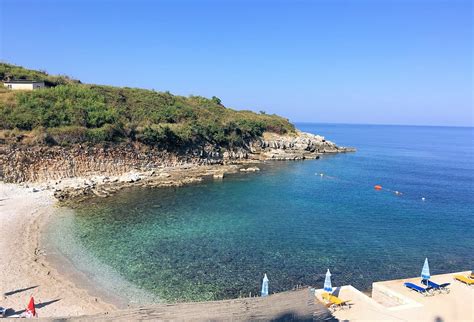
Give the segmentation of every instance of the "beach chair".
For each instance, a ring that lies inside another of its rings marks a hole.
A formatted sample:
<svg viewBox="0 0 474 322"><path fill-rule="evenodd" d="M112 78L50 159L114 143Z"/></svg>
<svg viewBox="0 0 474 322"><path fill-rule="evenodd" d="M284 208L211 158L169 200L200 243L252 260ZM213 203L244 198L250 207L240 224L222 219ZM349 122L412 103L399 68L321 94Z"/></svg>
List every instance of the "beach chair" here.
<svg viewBox="0 0 474 322"><path fill-rule="evenodd" d="M322 295L323 300L327 301L326 305L330 310L334 312L338 309L349 309L350 305L349 301L346 301L342 300L336 296L326 292L325 291Z"/></svg>
<svg viewBox="0 0 474 322"><path fill-rule="evenodd" d="M5 316L6 318L7 309L2 307L0 307L0 317L4 318Z"/></svg>
<svg viewBox="0 0 474 322"><path fill-rule="evenodd" d="M454 279L463 283L470 286L473 285L474 285L474 279L471 279L465 276L461 275L453 275Z"/></svg>
<svg viewBox="0 0 474 322"><path fill-rule="evenodd" d="M433 292L433 288L429 286L425 288L422 287L418 285L411 283L407 282L403 285L411 290L421 294L424 296L430 296L434 295Z"/></svg>
<svg viewBox="0 0 474 322"><path fill-rule="evenodd" d="M451 284L449 283L438 284L430 280L423 279L421 282L424 285L430 287L435 291L437 291L440 293L442 293L449 294L450 290L448 287Z"/></svg>

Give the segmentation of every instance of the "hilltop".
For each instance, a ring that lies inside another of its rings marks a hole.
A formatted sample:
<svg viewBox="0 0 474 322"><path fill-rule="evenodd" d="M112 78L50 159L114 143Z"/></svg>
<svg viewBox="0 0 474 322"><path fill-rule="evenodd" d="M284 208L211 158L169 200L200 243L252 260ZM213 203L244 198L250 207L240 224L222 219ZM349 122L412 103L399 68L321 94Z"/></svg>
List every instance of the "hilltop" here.
<svg viewBox="0 0 474 322"><path fill-rule="evenodd" d="M202 147L208 145L229 148L246 146L250 141L262 135L265 131L280 134L295 133L295 128L287 119L274 115L259 114L249 111L238 111L225 107L218 97L207 98L199 96L186 97L145 89L84 84L67 76L52 76L44 72L3 63L0 67L0 80L29 80L44 81L48 88L32 91L13 91L2 88L0 92L0 131L5 142L19 142L36 145L56 145L65 146L80 143L100 144L114 142L137 142L171 151Z"/></svg>

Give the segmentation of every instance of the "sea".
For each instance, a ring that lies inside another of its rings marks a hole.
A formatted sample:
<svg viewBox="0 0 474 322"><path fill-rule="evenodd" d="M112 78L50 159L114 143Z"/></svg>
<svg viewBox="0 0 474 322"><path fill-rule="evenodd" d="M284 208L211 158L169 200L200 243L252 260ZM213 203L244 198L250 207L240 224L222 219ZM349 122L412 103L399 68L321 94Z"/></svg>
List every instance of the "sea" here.
<svg viewBox="0 0 474 322"><path fill-rule="evenodd" d="M303 131L321 135L339 145L355 147L357 152L321 156L318 160L290 161L272 161L259 164L260 172L229 175L222 180L212 180L177 188L135 188L123 190L108 198L92 198L72 209L60 209L49 229L49 237L58 251L78 269L95 279L94 283L138 302L143 298L169 302L228 299L259 294L264 273L268 276L270 294L305 286L322 288L326 271L331 270L333 287L350 284L364 292L370 292L372 282L420 276L424 260L428 258L432 274L471 270L474 266L474 127L450 127L320 124L299 123L296 127ZM381 190L373 189L380 184Z"/></svg>

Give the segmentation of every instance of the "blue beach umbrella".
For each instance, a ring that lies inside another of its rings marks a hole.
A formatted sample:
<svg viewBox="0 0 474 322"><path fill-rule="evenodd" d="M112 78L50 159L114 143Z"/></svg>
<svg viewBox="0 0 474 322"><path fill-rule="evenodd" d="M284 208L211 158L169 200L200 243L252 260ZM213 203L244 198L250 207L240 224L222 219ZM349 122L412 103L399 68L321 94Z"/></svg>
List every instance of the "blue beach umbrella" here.
<svg viewBox="0 0 474 322"><path fill-rule="evenodd" d="M263 297L268 296L268 282L269 282L268 278L266 274L264 274L263 282L262 283L261 296Z"/></svg>
<svg viewBox="0 0 474 322"><path fill-rule="evenodd" d="M430 271L429 267L428 260L426 257L425 260L421 274L421 278L425 280L429 280L430 278Z"/></svg>
<svg viewBox="0 0 474 322"><path fill-rule="evenodd" d="M331 281L331 274L328 268L326 275L324 285L324 291L331 293L333 291Z"/></svg>

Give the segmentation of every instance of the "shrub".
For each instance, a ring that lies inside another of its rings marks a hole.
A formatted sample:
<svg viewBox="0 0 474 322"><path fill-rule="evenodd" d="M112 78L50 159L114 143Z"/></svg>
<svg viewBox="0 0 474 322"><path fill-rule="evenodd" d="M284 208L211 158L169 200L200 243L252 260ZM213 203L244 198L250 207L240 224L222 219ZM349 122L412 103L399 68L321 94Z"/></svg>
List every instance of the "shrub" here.
<svg viewBox="0 0 474 322"><path fill-rule="evenodd" d="M116 141L124 135L123 130L116 125L107 124L100 128L93 128L87 129L86 136L88 142L95 143L109 142Z"/></svg>
<svg viewBox="0 0 474 322"><path fill-rule="evenodd" d="M78 126L67 126L69 127L53 128L47 130L47 141L54 144L63 145L67 145L79 143L87 141L87 128Z"/></svg>
<svg viewBox="0 0 474 322"><path fill-rule="evenodd" d="M169 150L174 150L174 146L175 147L179 145L179 137L171 130L169 126L152 125L141 129L137 135L137 139L142 142L146 144Z"/></svg>

